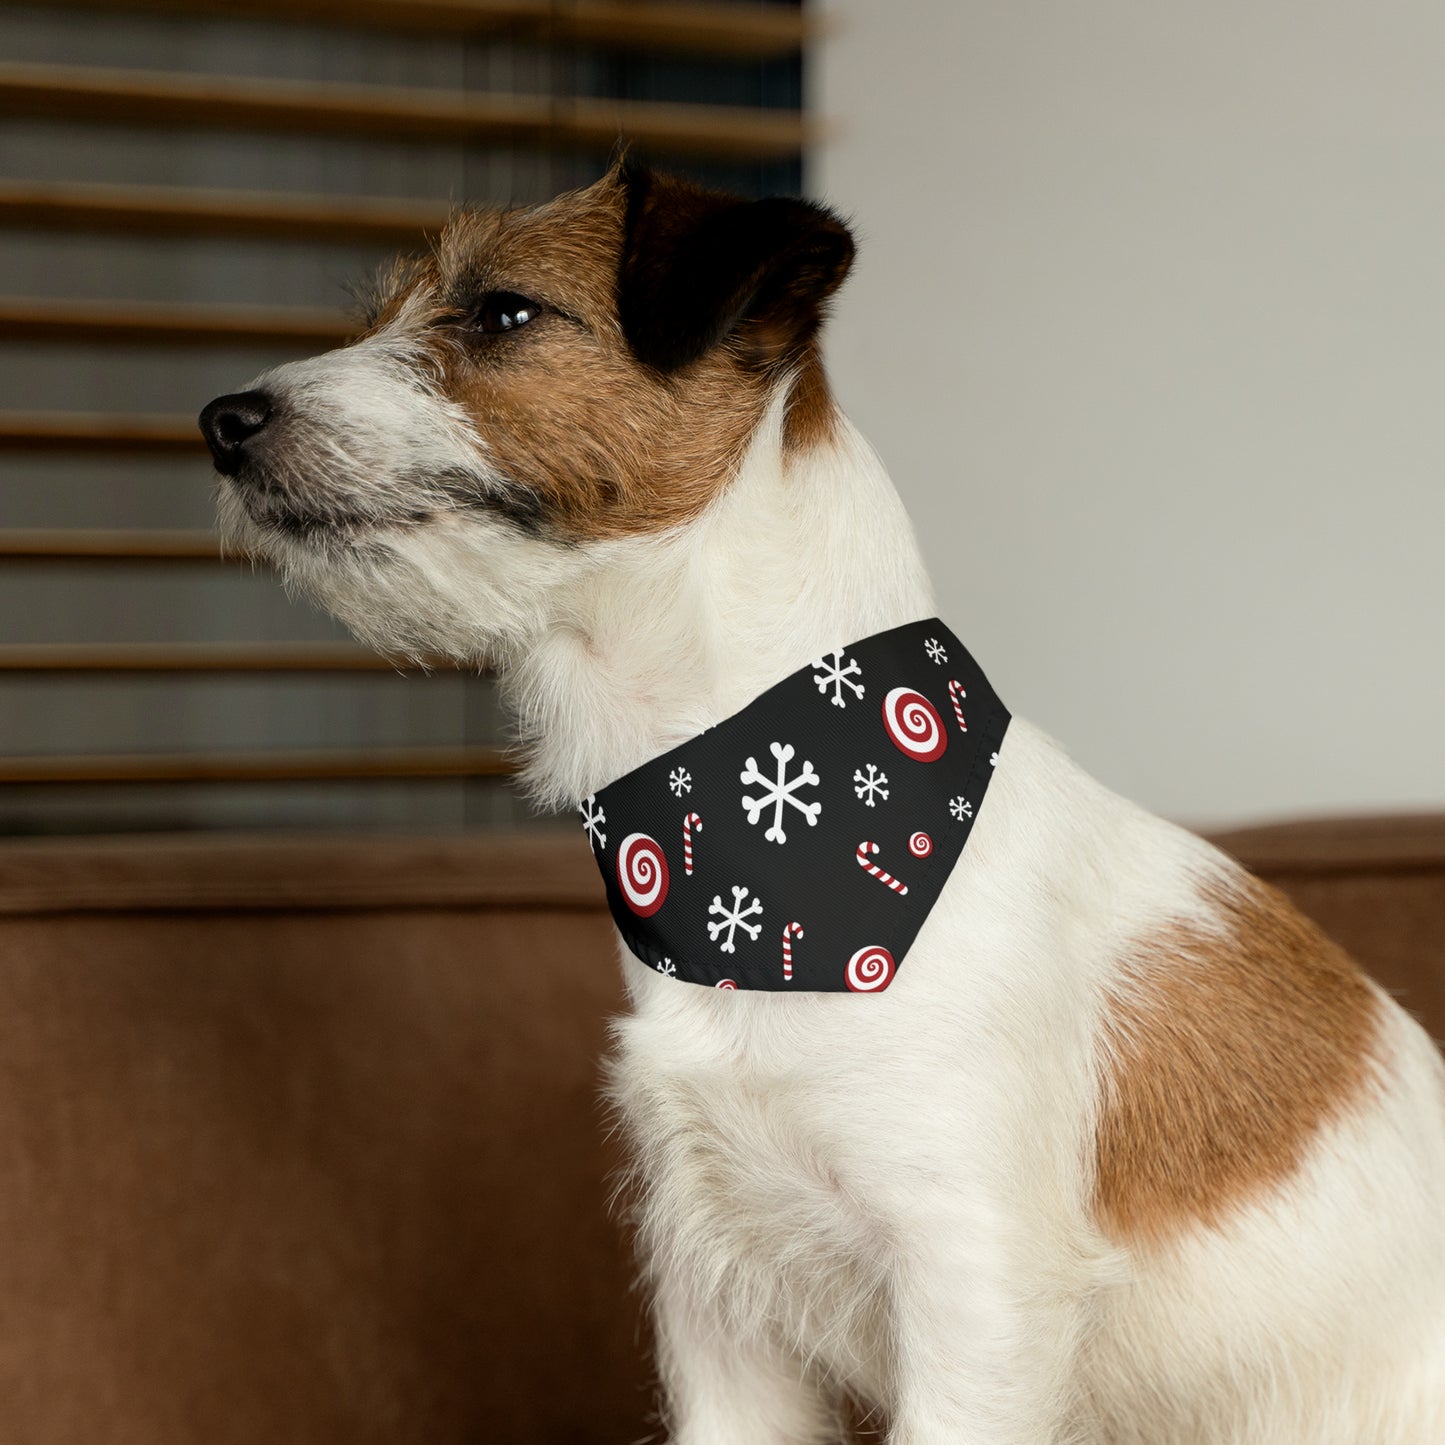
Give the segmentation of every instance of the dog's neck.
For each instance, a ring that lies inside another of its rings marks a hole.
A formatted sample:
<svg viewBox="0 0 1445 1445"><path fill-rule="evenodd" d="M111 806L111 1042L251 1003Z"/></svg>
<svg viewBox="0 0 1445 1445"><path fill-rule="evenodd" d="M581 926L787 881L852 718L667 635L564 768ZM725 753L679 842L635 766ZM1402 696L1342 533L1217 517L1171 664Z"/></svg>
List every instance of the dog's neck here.
<svg viewBox="0 0 1445 1445"><path fill-rule="evenodd" d="M520 722L530 791L551 806L569 806L615 778L733 714L770 686L833 647L933 613L931 588L906 514L878 457L841 415L830 439L798 454L784 446L781 403L770 409L728 490L698 519L672 535L599 545L590 571L558 591L547 628L502 675L503 689Z"/></svg>

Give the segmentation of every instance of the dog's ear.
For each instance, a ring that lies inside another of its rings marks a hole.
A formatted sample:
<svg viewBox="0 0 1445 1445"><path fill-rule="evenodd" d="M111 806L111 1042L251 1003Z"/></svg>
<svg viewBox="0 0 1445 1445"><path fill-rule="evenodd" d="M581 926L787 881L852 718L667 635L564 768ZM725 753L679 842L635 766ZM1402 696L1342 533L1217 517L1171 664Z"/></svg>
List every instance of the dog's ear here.
<svg viewBox="0 0 1445 1445"><path fill-rule="evenodd" d="M822 321L827 300L845 278L855 251L850 231L836 215L821 206L785 197L751 201L704 189L624 160L615 171L626 197L625 225L618 283L619 316L626 339L638 360L666 374L687 365L732 336L749 359L765 366L797 357Z"/></svg>

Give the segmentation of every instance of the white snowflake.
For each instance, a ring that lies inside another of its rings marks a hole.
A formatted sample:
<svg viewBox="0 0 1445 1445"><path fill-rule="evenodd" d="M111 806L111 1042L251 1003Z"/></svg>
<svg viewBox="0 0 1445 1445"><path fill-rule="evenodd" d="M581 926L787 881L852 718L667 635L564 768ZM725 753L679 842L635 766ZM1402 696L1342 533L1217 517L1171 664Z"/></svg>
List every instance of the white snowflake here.
<svg viewBox="0 0 1445 1445"><path fill-rule="evenodd" d="M677 767L669 773L669 786L674 795L681 799L684 793L692 791L692 778L688 770L682 767Z"/></svg>
<svg viewBox="0 0 1445 1445"><path fill-rule="evenodd" d="M860 770L855 770L854 776L856 796L864 801L870 808L875 806L875 796L885 801L889 798L887 776L870 763L866 765L867 776Z"/></svg>
<svg viewBox="0 0 1445 1445"><path fill-rule="evenodd" d="M965 817L973 818L973 804L961 795L951 801L949 807L955 820L962 821Z"/></svg>
<svg viewBox="0 0 1445 1445"><path fill-rule="evenodd" d="M660 962L655 965L657 971L664 976L676 977L676 967L673 963L670 957L664 957Z"/></svg>
<svg viewBox="0 0 1445 1445"><path fill-rule="evenodd" d="M606 823L605 811L596 804L596 794L588 796L579 807L585 831L593 842L593 847L606 848L606 835L601 830L602 825Z"/></svg>
<svg viewBox="0 0 1445 1445"><path fill-rule="evenodd" d="M936 664L946 663L948 659L946 651L936 638L930 638L925 641L925 649L930 659Z"/></svg>
<svg viewBox="0 0 1445 1445"><path fill-rule="evenodd" d="M720 915L719 921L707 921L706 925L712 940L716 942L725 929L728 937L720 945L721 951L728 953L735 952L734 934L740 926L748 934L750 939L755 942L761 929L761 924L751 924L745 921L748 917L760 916L763 910L760 899L754 897L745 909L742 905L749 893L748 888L732 885L733 902L730 908L723 905L720 895L715 895L709 910L709 915L716 914Z"/></svg>
<svg viewBox="0 0 1445 1445"><path fill-rule="evenodd" d="M745 795L741 801L748 814L748 822L754 826L769 803L774 805L773 823L765 832L765 839L782 844L787 841L782 822L785 806L790 804L804 814L810 826L815 826L821 807L821 802L803 803L793 795L796 789L806 785L816 785L821 781L809 761L803 761L801 772L791 781L786 779L787 765L795 755L794 746L772 742L770 749L778 764L776 780L766 778L758 771L756 758L750 756L740 777L743 784L758 783L767 790L765 797L755 799Z"/></svg>
<svg viewBox="0 0 1445 1445"><path fill-rule="evenodd" d="M864 684L850 680L855 675L861 678L862 672L855 659L848 659L845 665L842 661L843 649L835 649L831 655L831 661L822 658L814 660L811 666L822 670L821 675L815 674L813 679L820 692L826 694L831 685L835 691L831 700L834 705L845 707L847 701L842 694L843 686L850 688L858 699L864 695Z"/></svg>

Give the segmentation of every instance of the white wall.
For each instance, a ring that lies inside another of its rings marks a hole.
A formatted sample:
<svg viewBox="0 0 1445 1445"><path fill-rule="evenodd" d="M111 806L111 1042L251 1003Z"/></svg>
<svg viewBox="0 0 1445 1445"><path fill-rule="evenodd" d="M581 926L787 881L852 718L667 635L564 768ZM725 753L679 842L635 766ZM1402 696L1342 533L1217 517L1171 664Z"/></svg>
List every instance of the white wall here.
<svg viewBox="0 0 1445 1445"><path fill-rule="evenodd" d="M812 104L840 128L811 171L812 187L855 219L863 251L832 322L829 355L839 397L884 455L915 519L939 585L942 613L987 668L1011 709L1048 728L1102 780L1159 811L1198 824L1317 812L1445 806L1445 5L1394 0L1194 0L832 0L835 30L814 68Z"/></svg>

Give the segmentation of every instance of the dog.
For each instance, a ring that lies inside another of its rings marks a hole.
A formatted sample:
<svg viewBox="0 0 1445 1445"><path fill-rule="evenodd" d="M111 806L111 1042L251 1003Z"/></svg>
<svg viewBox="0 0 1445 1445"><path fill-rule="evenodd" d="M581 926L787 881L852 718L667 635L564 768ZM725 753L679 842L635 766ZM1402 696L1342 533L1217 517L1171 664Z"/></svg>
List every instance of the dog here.
<svg viewBox="0 0 1445 1445"><path fill-rule="evenodd" d="M1445 1440L1445 1067L1425 1032L1281 897L1203 841L1106 791L1037 729L1015 719L999 751L986 807L891 988L874 995L724 991L678 982L622 950L631 1013L617 1022L609 1088L636 1159L638 1242L653 1305L665 1420L674 1445L812 1445L839 1440L850 1400L874 1410L894 1445L1424 1445ZM595 185L526 210L458 212L431 254L385 276L361 339L329 354L277 368L201 413L218 474L222 530L387 653L493 666L519 727L526 783L543 803L568 806L722 721L828 649L933 615L932 593L911 528L882 464L833 402L819 354L819 328L855 253L847 225L818 204L728 197L622 159Z"/></svg>

